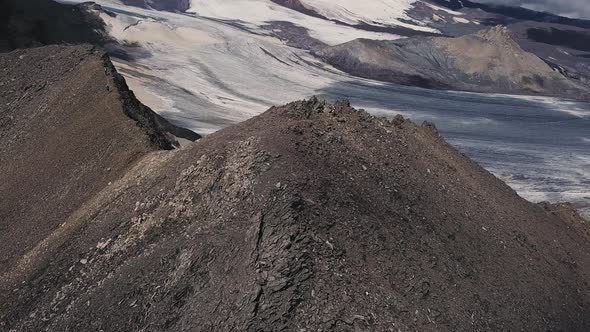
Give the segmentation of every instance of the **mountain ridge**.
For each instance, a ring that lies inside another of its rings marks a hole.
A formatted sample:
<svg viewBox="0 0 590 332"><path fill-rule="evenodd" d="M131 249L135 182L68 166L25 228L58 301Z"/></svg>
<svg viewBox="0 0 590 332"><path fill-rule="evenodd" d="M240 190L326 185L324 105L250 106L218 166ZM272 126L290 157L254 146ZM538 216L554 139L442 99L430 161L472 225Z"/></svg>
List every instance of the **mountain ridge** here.
<svg viewBox="0 0 590 332"><path fill-rule="evenodd" d="M4 256L0 264L0 271L4 273L12 268L16 258L61 224L68 215L84 202L119 177L146 152L163 149L173 149L178 146L176 134L188 140L199 139L198 135L184 129L178 129L137 101L104 53L91 45L83 46L51 46L21 50L0 54L1 74L7 79L2 82L0 92L0 165L0 190L4 195L0 203L0 225ZM19 240L19 246L11 246L6 243Z"/></svg>
<svg viewBox="0 0 590 332"><path fill-rule="evenodd" d="M399 115L388 119L373 116L344 100L331 104L315 97L277 107L200 139L199 135L172 124L139 102L102 49L86 45L30 48L0 54L0 156L0 251L0 330L17 331L149 331L192 330L215 331L326 331L457 331L494 330L588 331L590 327L590 226L568 205L533 204L445 141L432 122L417 124ZM498 29L452 40L493 42L503 49L508 33ZM282 65L292 65L257 44L254 49ZM360 40L370 46L382 47L384 42Z"/></svg>
<svg viewBox="0 0 590 332"><path fill-rule="evenodd" d="M348 102L332 104L313 99L273 108L259 116L213 134L179 151L148 153L124 175L80 207L38 248L30 251L8 278L4 273L0 279L0 326L25 331L98 328L108 330L179 329L272 331L277 329L388 330L392 327L402 330L540 329L582 331L588 328L590 257L586 251L587 239L572 225L517 196L513 190L445 143L432 124L415 125L399 116L390 121L351 108Z"/></svg>

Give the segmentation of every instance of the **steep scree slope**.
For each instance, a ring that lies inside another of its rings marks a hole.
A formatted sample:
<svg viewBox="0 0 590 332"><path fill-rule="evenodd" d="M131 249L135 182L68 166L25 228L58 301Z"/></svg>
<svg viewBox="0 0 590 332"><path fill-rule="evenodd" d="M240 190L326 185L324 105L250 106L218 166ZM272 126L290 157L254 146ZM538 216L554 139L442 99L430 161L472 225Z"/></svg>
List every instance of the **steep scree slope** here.
<svg viewBox="0 0 590 332"><path fill-rule="evenodd" d="M175 137L168 132L194 140L199 135L175 127L138 102L105 55L90 46L64 47L50 46L0 54L0 215L0 274L12 270L16 261L62 225L70 214L77 210L81 204L119 177L145 153L160 149L172 149L176 143Z"/></svg>
<svg viewBox="0 0 590 332"><path fill-rule="evenodd" d="M48 234L43 245L28 250L21 260L0 277L0 327L21 331L66 330L183 331L299 331L334 330L409 331L550 330L587 331L590 327L590 256L587 239L565 221L518 197L510 188L444 142L432 125L418 126L399 117L391 121L375 118L344 103L329 105L314 99L273 108L257 117L204 138L181 151L149 153L128 172L70 214L61 227ZM18 247L19 243L8 238L3 242ZM18 222L4 227L17 228Z"/></svg>

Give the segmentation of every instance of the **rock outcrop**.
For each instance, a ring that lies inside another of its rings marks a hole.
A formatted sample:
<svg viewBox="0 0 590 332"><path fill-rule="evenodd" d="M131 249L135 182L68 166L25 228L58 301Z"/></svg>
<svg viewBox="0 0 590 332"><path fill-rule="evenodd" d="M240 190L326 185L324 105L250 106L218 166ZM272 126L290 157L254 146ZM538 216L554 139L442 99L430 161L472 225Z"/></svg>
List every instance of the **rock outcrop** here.
<svg viewBox="0 0 590 332"><path fill-rule="evenodd" d="M123 0L122 2L128 5L140 7L145 8L151 8L157 10L162 10L173 11L184 12L190 8L190 0Z"/></svg>

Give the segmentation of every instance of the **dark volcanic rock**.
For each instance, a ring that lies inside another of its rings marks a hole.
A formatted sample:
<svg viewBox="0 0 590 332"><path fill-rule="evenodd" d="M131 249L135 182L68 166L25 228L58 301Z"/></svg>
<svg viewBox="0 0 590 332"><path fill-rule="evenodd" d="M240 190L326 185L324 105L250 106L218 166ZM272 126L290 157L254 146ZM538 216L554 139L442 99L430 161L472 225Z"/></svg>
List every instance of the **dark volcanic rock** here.
<svg viewBox="0 0 590 332"><path fill-rule="evenodd" d="M105 42L109 39L105 32L104 23L100 18L87 12L84 5L70 5L62 4L49 0L1 0L0 5L0 52L12 50L18 48L64 43L85 43L100 44Z"/></svg>
<svg viewBox="0 0 590 332"><path fill-rule="evenodd" d="M307 50L314 50L326 48L326 44L310 36L308 30L300 26L298 26L290 22L280 21L273 21L261 27L263 28L273 35L282 40L289 46Z"/></svg>
<svg viewBox="0 0 590 332"><path fill-rule="evenodd" d="M454 10L464 11L465 9L470 10L474 10L491 14L495 14L496 20L492 19L490 23L494 25L501 23L512 23L516 21L530 21L544 23L554 23L590 29L590 21L588 20L569 18L545 12L541 12L520 7L508 6L474 2L467 0L427 0L433 3Z"/></svg>
<svg viewBox="0 0 590 332"><path fill-rule="evenodd" d="M280 5L302 13L307 15L323 19L327 19L327 18L321 15L312 9L310 8L305 7L299 0L270 0L273 2Z"/></svg>
<svg viewBox="0 0 590 332"><path fill-rule="evenodd" d="M177 11L184 12L190 8L190 0L123 0L122 2L128 5L130 5L145 8L151 8L157 10Z"/></svg>
<svg viewBox="0 0 590 332"><path fill-rule="evenodd" d="M564 30L554 27L550 27L549 29L531 28L527 30L527 34L528 38L536 42L544 43L552 45L565 46L577 50L588 52L590 52L590 34L588 31Z"/></svg>
<svg viewBox="0 0 590 332"><path fill-rule="evenodd" d="M533 53L541 58L557 71L568 77L579 81L586 84L590 83L590 58L587 57L590 51L589 43L590 41L590 30L563 25L531 22L522 22L509 25L509 28L514 38L525 51Z"/></svg>
<svg viewBox="0 0 590 332"><path fill-rule="evenodd" d="M518 197L513 190L445 143L432 126L418 126L399 117L394 123L353 109L345 102L330 106L314 99L271 109L262 115L204 138L183 150L150 154L134 164L123 176L75 208L60 221L64 224L25 245L16 237L4 237L1 248L14 247L19 256L0 276L0 325L4 330L31 331L91 330L118 331L170 330L225 331L333 331L401 331L548 330L587 331L590 327L590 256L587 239L558 217ZM20 229L24 216L2 225L3 230ZM78 175L65 183L76 183L89 175ZM9 192L24 193L20 187L13 187ZM102 106L106 107L117 100L107 100Z"/></svg>

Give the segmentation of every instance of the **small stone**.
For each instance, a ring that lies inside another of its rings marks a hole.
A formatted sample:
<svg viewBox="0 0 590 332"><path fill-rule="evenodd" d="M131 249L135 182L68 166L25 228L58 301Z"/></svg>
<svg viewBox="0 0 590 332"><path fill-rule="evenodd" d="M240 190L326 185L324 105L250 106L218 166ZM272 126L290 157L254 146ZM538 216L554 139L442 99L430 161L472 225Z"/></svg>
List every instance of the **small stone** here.
<svg viewBox="0 0 590 332"><path fill-rule="evenodd" d="M81 264L86 265L88 262L88 260L86 259L81 259L80 262Z"/></svg>
<svg viewBox="0 0 590 332"><path fill-rule="evenodd" d="M103 242L102 241L97 244L96 248L98 249L102 249L106 248L111 241L111 239L109 239Z"/></svg>
<svg viewBox="0 0 590 332"><path fill-rule="evenodd" d="M400 114L397 114L393 119L392 121L394 125L399 126L405 122L405 121L404 117Z"/></svg>
<svg viewBox="0 0 590 332"><path fill-rule="evenodd" d="M327 240L326 239L326 244L331 248L329 249L334 250L334 245Z"/></svg>

